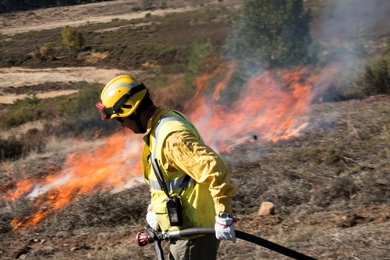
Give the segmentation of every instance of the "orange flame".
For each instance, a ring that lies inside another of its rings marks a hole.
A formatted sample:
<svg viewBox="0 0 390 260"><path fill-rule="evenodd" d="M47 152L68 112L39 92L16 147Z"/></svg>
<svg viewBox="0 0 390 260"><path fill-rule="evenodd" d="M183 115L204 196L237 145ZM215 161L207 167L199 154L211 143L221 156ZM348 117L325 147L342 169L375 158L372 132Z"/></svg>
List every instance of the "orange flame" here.
<svg viewBox="0 0 390 260"><path fill-rule="evenodd" d="M111 189L115 187L119 187L129 182L134 182L136 176L140 176L141 170L139 152L142 147L142 143L122 133L119 133L109 138L103 146L89 153L81 152L77 152L69 156L65 163L62 171L56 174L47 176L43 181L39 182L34 179L23 180L17 183L17 189L13 194L9 193L10 199L15 199L29 191L29 197L36 197L35 204L37 211L30 216L17 218L12 221L15 230L22 226L26 227L35 225L50 214L53 210L57 210L74 200L81 195L98 189L103 190Z"/></svg>
<svg viewBox="0 0 390 260"><path fill-rule="evenodd" d="M307 112L316 92L320 92L328 87L336 71L335 66L331 66L322 72L328 76L328 80L320 79L319 75L311 76L308 68L300 68L295 71L281 71L281 77L275 77L271 71L262 72L249 79L241 89L234 103L227 105L218 102L221 92L226 86L232 71L217 85L213 95L214 99L202 96L197 93L185 109L186 113L192 118L204 136L206 142L216 150L228 152L237 145L244 142L251 142L257 139L275 142L281 140L285 140L298 135L308 124ZM213 75L209 75L197 78L198 90L204 89L208 78ZM215 73L220 73L216 69Z"/></svg>
<svg viewBox="0 0 390 260"><path fill-rule="evenodd" d="M214 87L214 93L209 97L202 95L205 89L209 89L208 79L223 71L220 67L199 77L195 80L198 90L192 99L183 110L194 121L207 143L213 148L220 151L229 151L239 144L246 142L252 142L258 139L264 141L275 141L288 139L299 134L309 123L307 113L316 91L327 88L335 71L333 66L324 73L329 77L324 77L320 75L311 76L308 68L301 68L294 71L281 71L281 77L275 77L271 71L262 72L249 79L239 92L233 103L227 106L219 101L235 67L231 66L222 81ZM61 171L53 175L49 175L42 180L32 179L23 180L17 183L15 191L7 191L8 198L13 200L28 192L30 197L36 197L35 201L36 211L27 217L15 218L12 222L15 230L21 227L34 226L49 215L52 211L57 210L77 199L81 195L99 189L109 189L121 187L126 183L133 182L136 178L141 176L140 157L142 146L142 138L127 135L122 132L107 139L102 147L98 148L91 152L77 152L69 156Z"/></svg>

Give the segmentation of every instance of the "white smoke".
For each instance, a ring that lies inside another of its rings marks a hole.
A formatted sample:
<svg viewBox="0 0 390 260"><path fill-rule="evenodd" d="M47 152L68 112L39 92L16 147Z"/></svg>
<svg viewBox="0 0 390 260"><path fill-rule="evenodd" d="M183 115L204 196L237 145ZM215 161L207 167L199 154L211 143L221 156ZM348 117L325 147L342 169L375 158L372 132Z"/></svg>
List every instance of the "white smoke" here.
<svg viewBox="0 0 390 260"><path fill-rule="evenodd" d="M380 36L390 33L390 28L388 24L390 9L390 1L386 0L332 0L330 1L325 1L322 12L314 22L314 28L312 28L313 38L318 39L325 48L326 54L330 60L337 60L341 62L341 67L343 71L343 76L350 72L349 81L353 82L359 75L358 71L366 64L366 56L377 52L383 46L374 44L373 41L381 41ZM354 69L355 74L351 73Z"/></svg>
<svg viewBox="0 0 390 260"><path fill-rule="evenodd" d="M67 174L65 173L61 175L62 176L55 181L54 182L43 185L41 184L37 184L34 188L27 196L27 198L35 198L51 190L56 189L59 187L60 187L65 183L72 177L71 174Z"/></svg>
<svg viewBox="0 0 390 260"><path fill-rule="evenodd" d="M319 38L326 41L331 41L337 39L341 41L350 40L360 34L367 36L378 33L385 33L389 31L386 21L388 17L390 9L390 1L386 0L332 0L327 2L324 6L322 14L319 17L320 28L319 29Z"/></svg>

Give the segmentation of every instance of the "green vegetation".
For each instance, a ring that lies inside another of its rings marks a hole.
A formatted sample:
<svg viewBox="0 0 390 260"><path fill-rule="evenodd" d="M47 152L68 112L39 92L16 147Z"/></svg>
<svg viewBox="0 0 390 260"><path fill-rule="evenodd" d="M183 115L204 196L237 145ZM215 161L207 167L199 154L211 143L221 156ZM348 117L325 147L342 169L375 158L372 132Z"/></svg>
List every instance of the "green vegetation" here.
<svg viewBox="0 0 390 260"><path fill-rule="evenodd" d="M11 136L0 138L0 161L17 160L34 152L38 154L44 150L49 140L53 135L61 138L68 137L82 137L89 140L99 130L101 136L109 135L118 130L117 125L112 122L108 123L100 120L100 115L94 105L99 98L102 86L98 84L91 84L84 82L79 84L77 93L72 95L53 98L48 98L44 100L39 99L34 92L28 93L24 99L17 99L10 105L4 105L0 111L0 115L3 119L0 123L0 129L5 132L9 132L13 129L20 127L25 124L36 121L43 121L44 124L41 130L34 127L24 133L11 134Z"/></svg>
<svg viewBox="0 0 390 260"><path fill-rule="evenodd" d="M219 8L204 12L173 13L164 17L153 16L129 21L121 20L115 20L109 23L101 24L90 24L74 28L68 27L69 30L78 32L71 32L72 37L66 37L67 42L63 42L62 32L65 28L22 33L9 37L0 35L0 40L7 48L7 52L0 52L0 67L19 66L35 68L58 66L58 61L55 57L61 57L61 63L70 66L91 66L86 59L76 59L74 53L69 53L69 48L77 47L78 51L85 54L92 52L109 52L107 57L92 64L96 66L109 66L121 69L142 68L145 63L156 63L162 67L163 73L185 73L192 44L207 38L218 52L226 36L228 29L226 22L221 20L207 24L206 20L214 19L220 12ZM51 44L52 51L50 59L43 59L30 55L47 45ZM83 48L78 48L79 42L84 42ZM77 40L77 35L81 35L84 41ZM151 25L136 26L143 23ZM113 28L119 28L114 30L104 30ZM195 19L198 23L192 23ZM226 10L227 14L232 11Z"/></svg>
<svg viewBox="0 0 390 260"><path fill-rule="evenodd" d="M108 123L100 120L100 115L94 105L99 98L102 86L97 84L89 84L85 82L79 84L79 91L74 95L58 97L49 99L42 100L36 97L35 93L30 93L23 99L18 99L11 105L0 111L0 115L3 119L0 124L0 129L6 131L29 122L40 120L48 120L41 130L33 128L23 134L19 134L18 137L13 136L0 140L0 161L15 160L27 155L31 152L36 152L38 153L44 149L49 138L54 135L62 138L67 137L74 137L81 136L86 139L91 139L96 132L100 129L102 136L109 135L118 130L117 125L112 122Z"/></svg>
<svg viewBox="0 0 390 260"><path fill-rule="evenodd" d="M60 132L65 135L78 136L82 135L84 138L89 139L93 137L93 134L99 130L105 130L104 135L110 134L117 129L117 125L112 122L108 123L101 120L99 112L94 105L100 98L100 93L102 89L102 86L97 84L89 84L84 82L79 85L78 94L70 96L63 99L58 110L58 114L61 118L60 127Z"/></svg>
<svg viewBox="0 0 390 260"><path fill-rule="evenodd" d="M367 89L368 95L383 94L390 94L390 54L386 57L382 57L378 58L369 65L366 65L365 70L365 75L364 73Z"/></svg>
<svg viewBox="0 0 390 260"><path fill-rule="evenodd" d="M303 0L277 0L273 1L263 0L248 0L239 15L235 18L229 38L229 50L234 59L239 62L243 70L253 69L251 74L255 73L267 63L269 68L278 67L286 67L308 62L308 47L311 42L309 22L310 23L312 18L309 12L304 10L303 4Z"/></svg>
<svg viewBox="0 0 390 260"><path fill-rule="evenodd" d="M30 121L38 120L43 117L44 118L56 116L54 110L47 110L47 104L42 102L36 97L35 93L29 93L24 99L20 99L15 101L9 108L1 112L1 117L2 115L3 120L1 120L0 127L4 129L7 129L18 126L27 122L32 122Z"/></svg>
<svg viewBox="0 0 390 260"><path fill-rule="evenodd" d="M69 50L74 51L78 49L82 49L82 48L84 45L85 41L83 36L81 32L77 31L78 30L74 28L69 26L64 26L66 27L63 27L61 32L62 38L64 44Z"/></svg>
<svg viewBox="0 0 390 260"><path fill-rule="evenodd" d="M191 83L197 75L200 75L205 73L214 71L219 66L223 63L223 58L215 49L215 48L209 40L201 40L201 41L193 43L189 53L188 59L187 74L188 79Z"/></svg>

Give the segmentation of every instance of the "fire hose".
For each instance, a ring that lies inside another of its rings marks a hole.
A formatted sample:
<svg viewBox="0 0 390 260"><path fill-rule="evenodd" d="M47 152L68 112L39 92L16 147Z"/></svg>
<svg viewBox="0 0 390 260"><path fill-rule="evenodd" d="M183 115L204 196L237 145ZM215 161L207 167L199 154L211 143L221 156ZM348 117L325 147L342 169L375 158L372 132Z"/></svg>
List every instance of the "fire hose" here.
<svg viewBox="0 0 390 260"><path fill-rule="evenodd" d="M162 232L158 232L152 229L149 225L145 225L144 228L146 232L141 231L137 233L136 238L136 243L140 246L144 246L150 243L154 243L157 256L158 260L164 260L164 256L163 251L161 245L161 241L166 240L177 238L176 239L188 236L202 234L215 234L214 228L192 228L180 230ZM235 230L236 238L237 238L262 246L271 250L292 258L300 260L316 260L316 259L298 252L269 241L261 238L241 231Z"/></svg>

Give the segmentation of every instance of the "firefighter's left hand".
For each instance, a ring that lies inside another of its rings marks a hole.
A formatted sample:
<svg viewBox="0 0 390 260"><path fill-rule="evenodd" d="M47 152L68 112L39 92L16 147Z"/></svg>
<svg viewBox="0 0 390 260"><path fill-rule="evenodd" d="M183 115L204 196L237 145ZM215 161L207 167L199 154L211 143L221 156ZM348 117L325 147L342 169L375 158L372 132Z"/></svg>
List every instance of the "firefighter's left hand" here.
<svg viewBox="0 0 390 260"><path fill-rule="evenodd" d="M151 207L153 206L149 205L147 211L146 219L148 224L153 230L157 230L158 226L158 222L156 213L152 211L151 212Z"/></svg>
<svg viewBox="0 0 390 260"><path fill-rule="evenodd" d="M236 241L236 237L234 227L234 218L222 218L218 216L216 216L215 230L216 238L220 240L232 240L233 243L237 242Z"/></svg>

